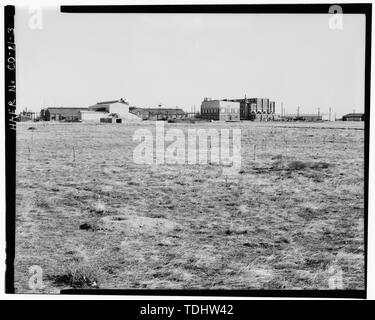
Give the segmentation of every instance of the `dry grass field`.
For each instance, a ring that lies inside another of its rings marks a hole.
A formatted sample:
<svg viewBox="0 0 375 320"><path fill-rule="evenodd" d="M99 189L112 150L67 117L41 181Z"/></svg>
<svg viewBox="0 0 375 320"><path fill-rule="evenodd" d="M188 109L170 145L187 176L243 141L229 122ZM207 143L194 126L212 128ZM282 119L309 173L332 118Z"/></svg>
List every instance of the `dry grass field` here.
<svg viewBox="0 0 375 320"><path fill-rule="evenodd" d="M243 122L238 123L165 124L165 128L210 128L233 127L242 129L242 168L237 178L224 178L221 165L138 165L133 162L133 151L136 145L132 140L134 130L142 127L154 130L155 125L151 123L129 124L81 124L19 123L17 129L16 258L15 263L16 293L36 292L29 288L29 267L35 265L42 267L44 288L38 292L56 293L65 288L180 289L330 289L330 278L341 273L343 289L364 289L364 123L265 123Z"/></svg>

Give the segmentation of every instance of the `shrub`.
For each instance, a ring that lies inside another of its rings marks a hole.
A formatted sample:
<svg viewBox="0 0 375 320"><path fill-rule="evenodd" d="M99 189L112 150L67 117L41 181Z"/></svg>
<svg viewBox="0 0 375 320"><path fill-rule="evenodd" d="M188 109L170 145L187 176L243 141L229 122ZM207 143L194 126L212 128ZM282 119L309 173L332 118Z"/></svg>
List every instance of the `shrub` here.
<svg viewBox="0 0 375 320"><path fill-rule="evenodd" d="M288 165L288 169L293 170L313 169L317 170L320 169L325 169L329 167L331 165L328 163L324 162L320 162L300 161L290 161Z"/></svg>
<svg viewBox="0 0 375 320"><path fill-rule="evenodd" d="M68 285L74 288L99 288L98 281L98 277L97 273L92 266L84 265L74 265L66 268L64 273L52 277L55 283L59 285Z"/></svg>

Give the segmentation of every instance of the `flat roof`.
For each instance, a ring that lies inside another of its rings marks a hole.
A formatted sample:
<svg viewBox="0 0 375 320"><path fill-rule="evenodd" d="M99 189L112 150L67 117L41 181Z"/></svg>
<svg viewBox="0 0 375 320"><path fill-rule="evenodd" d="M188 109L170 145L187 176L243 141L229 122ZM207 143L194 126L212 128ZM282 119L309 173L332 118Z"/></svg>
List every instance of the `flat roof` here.
<svg viewBox="0 0 375 320"><path fill-rule="evenodd" d="M44 110L86 110L89 108L87 107L49 107Z"/></svg>

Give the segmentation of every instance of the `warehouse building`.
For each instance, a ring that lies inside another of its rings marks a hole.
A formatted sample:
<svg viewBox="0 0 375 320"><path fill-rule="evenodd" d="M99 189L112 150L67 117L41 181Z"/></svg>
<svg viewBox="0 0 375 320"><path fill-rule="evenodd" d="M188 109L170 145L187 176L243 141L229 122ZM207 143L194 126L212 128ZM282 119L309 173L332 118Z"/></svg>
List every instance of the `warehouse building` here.
<svg viewBox="0 0 375 320"><path fill-rule="evenodd" d="M102 122L119 123L127 121L137 121L141 120L139 117L131 113L130 112L130 108L128 102L124 99L120 98L122 99L95 103L97 104L88 107L87 110L80 110L80 118L82 122ZM100 120L108 118L118 119L115 121L110 121Z"/></svg>
<svg viewBox="0 0 375 320"><path fill-rule="evenodd" d="M88 110L88 108L80 107L48 107L50 108L43 109L41 112L40 118L45 121L64 121L71 122L80 121L80 116L81 118L80 112L83 111Z"/></svg>
<svg viewBox="0 0 375 320"><path fill-rule="evenodd" d="M164 120L164 121L184 118L186 115L184 111L182 109L178 108L166 108L159 106L161 107L155 108L148 108L130 107L129 112L139 117L144 120Z"/></svg>
<svg viewBox="0 0 375 320"><path fill-rule="evenodd" d="M123 99L101 102L100 102L88 107L53 107L41 110L41 119L45 121L66 121L72 122L76 121L89 122L98 122L96 123L105 122L116 123L128 121L135 121L140 120L140 118L129 112L129 105L127 101ZM112 121L102 121L101 118L112 118L118 120Z"/></svg>
<svg viewBox="0 0 375 320"><path fill-rule="evenodd" d="M343 121L365 121L365 114L363 113L351 113L344 115L342 118Z"/></svg>
<svg viewBox="0 0 375 320"><path fill-rule="evenodd" d="M305 121L309 122L322 121L322 115L318 114L286 114L288 115L284 115L280 118L285 121Z"/></svg>
<svg viewBox="0 0 375 320"><path fill-rule="evenodd" d="M229 121L240 121L240 102L235 101L223 100L212 100L209 98L205 98L201 105L201 118L206 120Z"/></svg>
<svg viewBox="0 0 375 320"><path fill-rule="evenodd" d="M23 122L28 121L36 121L38 119L37 114L36 112L35 112L24 110L19 115L17 119L17 121Z"/></svg>

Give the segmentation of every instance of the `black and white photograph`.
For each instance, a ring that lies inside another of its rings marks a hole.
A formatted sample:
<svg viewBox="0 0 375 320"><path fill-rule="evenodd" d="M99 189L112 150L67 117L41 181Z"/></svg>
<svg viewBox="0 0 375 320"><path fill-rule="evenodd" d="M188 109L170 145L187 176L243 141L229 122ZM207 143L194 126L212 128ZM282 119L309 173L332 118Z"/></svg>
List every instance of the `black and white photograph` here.
<svg viewBox="0 0 375 320"><path fill-rule="evenodd" d="M335 3L316 6L282 6L160 6L149 9L145 6L14 6L14 26L5 27L5 43L6 93L13 97L6 102L6 153L14 160L13 167L7 160L7 263L8 291L19 294L53 294L123 290L137 294L173 294L257 296L257 292L281 292L287 296L289 292L325 292L326 297L342 291L350 297L362 297L366 289L366 272L369 128L371 4L341 5Z"/></svg>

